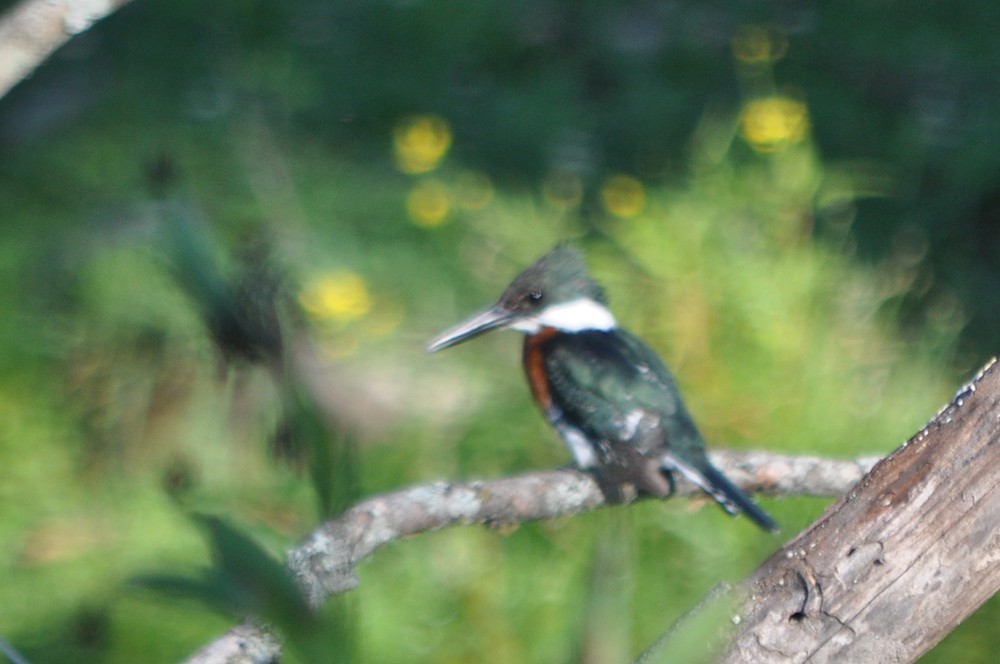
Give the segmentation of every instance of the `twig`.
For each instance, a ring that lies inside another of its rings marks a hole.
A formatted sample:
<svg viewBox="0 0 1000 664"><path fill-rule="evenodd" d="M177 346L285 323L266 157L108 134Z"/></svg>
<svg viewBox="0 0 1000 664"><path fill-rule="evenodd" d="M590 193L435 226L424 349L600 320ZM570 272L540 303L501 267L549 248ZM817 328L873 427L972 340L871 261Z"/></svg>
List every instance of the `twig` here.
<svg viewBox="0 0 1000 664"><path fill-rule="evenodd" d="M187 664L216 664L220 663L233 664L272 664L280 660L281 642L267 629L249 620L245 620L231 629L227 633L201 648L186 661Z"/></svg>
<svg viewBox="0 0 1000 664"><path fill-rule="evenodd" d="M130 0L25 0L7 10L0 18L0 99L19 82L29 76L49 55L72 37L89 29L94 23L115 11Z"/></svg>
<svg viewBox="0 0 1000 664"><path fill-rule="evenodd" d="M683 638L684 634L711 613L730 608L734 601L731 596L733 588L728 582L723 581L710 588L697 604L683 614L652 644L635 659L631 664L656 664L662 661L679 661L669 647L675 642ZM701 651L705 653L704 641L698 644ZM696 633L696 638L701 637L702 633Z"/></svg>
<svg viewBox="0 0 1000 664"><path fill-rule="evenodd" d="M30 664L30 662L25 658L10 644L0 636L0 651L6 658L10 660L11 664Z"/></svg>
<svg viewBox="0 0 1000 664"><path fill-rule="evenodd" d="M590 475L570 468L485 481L438 483L401 490L367 499L317 529L299 546L289 552L288 563L312 605L318 605L329 595L353 588L357 583L353 568L380 547L405 536L461 524L513 524L574 514L604 505L604 498L597 484ZM777 495L840 495L860 479L876 460L841 461L811 457L795 457L758 452L713 452L713 461L742 488ZM678 481L678 495L700 494L700 490L688 483Z"/></svg>

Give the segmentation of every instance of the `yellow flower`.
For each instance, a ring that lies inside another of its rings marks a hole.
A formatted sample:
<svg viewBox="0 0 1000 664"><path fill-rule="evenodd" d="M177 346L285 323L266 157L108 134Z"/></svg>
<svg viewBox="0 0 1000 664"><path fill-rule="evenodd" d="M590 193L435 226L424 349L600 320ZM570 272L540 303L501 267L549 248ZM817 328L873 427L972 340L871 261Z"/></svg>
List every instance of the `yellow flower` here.
<svg viewBox="0 0 1000 664"><path fill-rule="evenodd" d="M407 211L414 224L427 228L438 226L446 221L452 205L452 197L447 187L438 180L430 179L421 182L414 186L409 193L406 200Z"/></svg>
<svg viewBox="0 0 1000 664"><path fill-rule="evenodd" d="M751 100L745 104L740 115L740 132L755 150L766 152L771 152L787 144L799 142L806 136L809 126L808 109L803 102L786 97L773 96Z"/></svg>
<svg viewBox="0 0 1000 664"><path fill-rule="evenodd" d="M307 314L315 319L348 322L365 316L371 308L371 298L364 280L357 274L347 271L337 271L319 277L308 284L299 295L300 302Z"/></svg>
<svg viewBox="0 0 1000 664"><path fill-rule="evenodd" d="M644 186L637 178L627 175L620 174L610 177L604 184L601 191L604 208L615 216L625 218L632 217L642 212L646 204L646 194Z"/></svg>
<svg viewBox="0 0 1000 664"><path fill-rule="evenodd" d="M436 115L418 115L402 118L393 129L393 139L395 155L398 168L405 173L418 174L430 171L437 167L451 146L452 136L450 126L446 120Z"/></svg>

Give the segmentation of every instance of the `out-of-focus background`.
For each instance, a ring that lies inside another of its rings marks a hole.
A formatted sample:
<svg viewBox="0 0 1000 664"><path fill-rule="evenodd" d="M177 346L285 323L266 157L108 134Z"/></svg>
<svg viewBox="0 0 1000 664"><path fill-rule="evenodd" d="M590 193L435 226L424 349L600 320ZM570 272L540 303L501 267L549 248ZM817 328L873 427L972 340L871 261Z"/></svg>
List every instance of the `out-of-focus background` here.
<svg viewBox="0 0 1000 664"><path fill-rule="evenodd" d="M1000 3L983 0L928 7L908 2L498 2L136 1L65 46L0 102L0 480L0 635L34 662L171 662L225 630L282 582L247 580L276 574L265 557L246 563L220 552L252 542L274 562L326 514L365 495L441 479L487 478L567 464L570 456L534 410L520 374L518 335L500 332L433 357L423 351L429 337L493 300L515 273L563 238L583 247L621 322L648 340L671 365L711 445L846 457L888 453L919 428L996 349L1000 325ZM777 539L698 500L654 501L511 529L457 528L393 544L360 566L361 585L327 619L333 661L394 662L621 662L636 654L720 580L737 580L823 511L827 499L761 499L785 527ZM1000 605L993 600L925 658L925 662L995 662ZM309 661L311 650L293 640L287 661Z"/></svg>

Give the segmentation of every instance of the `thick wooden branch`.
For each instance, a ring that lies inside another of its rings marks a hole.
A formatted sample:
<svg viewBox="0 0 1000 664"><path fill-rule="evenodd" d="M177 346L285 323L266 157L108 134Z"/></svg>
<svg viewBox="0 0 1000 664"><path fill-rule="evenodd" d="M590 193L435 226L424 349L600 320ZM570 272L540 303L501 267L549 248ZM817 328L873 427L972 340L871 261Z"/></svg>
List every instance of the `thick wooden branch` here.
<svg viewBox="0 0 1000 664"><path fill-rule="evenodd" d="M808 662L845 664L914 662L1000 589L1000 367L993 361L923 428L881 463L819 519L759 567L741 586L747 598L737 618L737 631L719 661L727 664Z"/></svg>
<svg viewBox="0 0 1000 664"><path fill-rule="evenodd" d="M84 32L94 23L125 4L130 0L24 0L6 11L0 18L0 98L19 82L30 75L51 53L75 35Z"/></svg>
<svg viewBox="0 0 1000 664"><path fill-rule="evenodd" d="M504 525L567 515L603 506L605 500L596 482L588 475L571 468L482 481L438 483L410 488L369 498L316 529L300 545L288 552L288 565L311 603L319 606L329 595L356 587L355 566L380 547L406 536L462 524ZM743 489L775 495L841 496L877 462L877 457L848 461L809 456L788 456L759 452L715 451L711 456L715 464ZM272 636L259 632L251 624L243 623L193 655L188 664L203 664L223 662L269 662L280 650ZM695 486L679 480L676 489L680 495L701 494Z"/></svg>

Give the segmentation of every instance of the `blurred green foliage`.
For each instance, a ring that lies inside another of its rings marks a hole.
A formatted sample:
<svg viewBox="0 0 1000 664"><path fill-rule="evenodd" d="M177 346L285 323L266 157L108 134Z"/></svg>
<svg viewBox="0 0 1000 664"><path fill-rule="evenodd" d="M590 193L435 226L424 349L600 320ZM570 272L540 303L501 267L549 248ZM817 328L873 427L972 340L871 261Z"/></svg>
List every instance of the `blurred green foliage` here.
<svg viewBox="0 0 1000 664"><path fill-rule="evenodd" d="M34 662L176 661L228 627L247 604L178 600L128 584L139 575L217 581L218 599L241 566L261 570L263 597L283 586L275 562L326 513L367 494L443 478L491 477L567 463L569 456L535 412L519 374L517 335L497 335L437 357L422 353L431 335L493 299L516 272L562 238L575 238L608 291L617 317L663 352L711 444L843 456L888 452L920 426L995 349L998 309L1000 92L991 82L1000 47L1000 6L980 0L937 9L896 2L803 4L496 2L152 2L133 3L64 48L0 103L0 271L9 287L0 292L0 543L0 633ZM642 503L501 532L462 527L393 544L360 567L361 587L327 616L344 649L330 659L399 662L625 661L647 646L719 580L738 580L781 543L697 501ZM992 601L924 660L992 662L999 605ZM764 500L790 536L821 513L827 500ZM294 637L288 661L313 661L329 641ZM180 215L189 235L170 236L169 214ZM206 512L202 532L185 514Z"/></svg>

